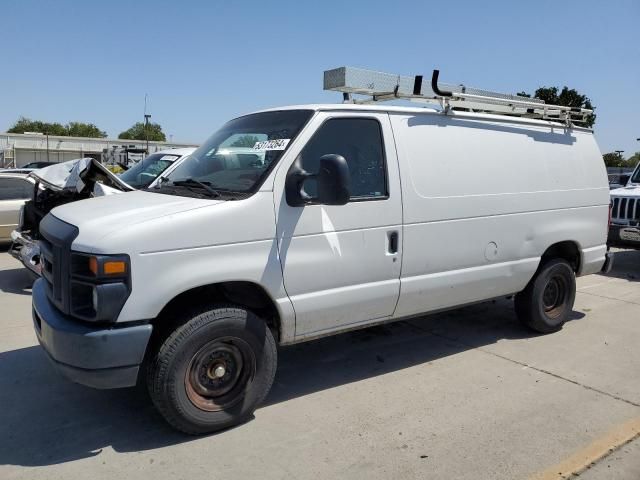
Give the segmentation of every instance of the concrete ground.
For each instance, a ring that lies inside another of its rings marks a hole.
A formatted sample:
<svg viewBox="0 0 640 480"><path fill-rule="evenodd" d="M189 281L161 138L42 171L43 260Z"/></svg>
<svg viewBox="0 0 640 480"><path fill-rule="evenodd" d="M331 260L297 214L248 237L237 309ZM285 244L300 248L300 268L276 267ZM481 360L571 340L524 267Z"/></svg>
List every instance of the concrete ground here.
<svg viewBox="0 0 640 480"><path fill-rule="evenodd" d="M502 300L281 349L277 378L268 400L248 423L221 433L197 439L173 432L150 406L142 389L98 391L71 384L55 373L38 346L31 326L29 276L7 253L0 253L0 479L80 479L147 478L155 480L182 478L315 478L526 479L556 479L578 474L588 479L640 479L640 252L618 251L613 273L580 278L574 314L560 333L535 336L517 324L511 302Z"/></svg>

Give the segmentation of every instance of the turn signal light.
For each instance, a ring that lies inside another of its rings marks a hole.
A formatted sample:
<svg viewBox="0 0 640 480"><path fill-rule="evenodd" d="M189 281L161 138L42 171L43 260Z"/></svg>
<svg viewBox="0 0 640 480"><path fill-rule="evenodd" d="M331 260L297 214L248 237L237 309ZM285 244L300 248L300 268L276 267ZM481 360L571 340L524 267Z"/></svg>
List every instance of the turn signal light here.
<svg viewBox="0 0 640 480"><path fill-rule="evenodd" d="M107 261L103 263L103 270L105 275L122 274L126 273L126 266L124 261Z"/></svg>
<svg viewBox="0 0 640 480"><path fill-rule="evenodd" d="M102 270L96 257L90 257L88 266L90 271L92 272L94 276L105 275L115 275L122 274L126 273L126 263L120 260L108 261L104 261L102 264Z"/></svg>
<svg viewBox="0 0 640 480"><path fill-rule="evenodd" d="M98 263L96 257L90 257L89 260L89 269L93 274L95 276L99 275L98 274Z"/></svg>

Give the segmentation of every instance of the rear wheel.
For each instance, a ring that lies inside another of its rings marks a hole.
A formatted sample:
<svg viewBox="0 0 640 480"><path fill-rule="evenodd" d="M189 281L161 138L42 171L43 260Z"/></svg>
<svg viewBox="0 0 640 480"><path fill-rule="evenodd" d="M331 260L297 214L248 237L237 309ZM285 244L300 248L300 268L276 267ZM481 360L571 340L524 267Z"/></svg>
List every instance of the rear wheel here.
<svg viewBox="0 0 640 480"><path fill-rule="evenodd" d="M197 312L191 316L165 340L150 363L147 379L148 388L154 404L165 418L174 427L188 434L201 434L226 428L247 420L269 392L275 375L277 360L276 344L272 334L265 322L250 311L237 307L217 306L205 311Z"/></svg>
<svg viewBox="0 0 640 480"><path fill-rule="evenodd" d="M569 263L563 259L552 259L543 264L524 290L515 296L515 307L518 318L531 329L541 333L550 333L560 330L568 318L573 308L576 290L575 275Z"/></svg>

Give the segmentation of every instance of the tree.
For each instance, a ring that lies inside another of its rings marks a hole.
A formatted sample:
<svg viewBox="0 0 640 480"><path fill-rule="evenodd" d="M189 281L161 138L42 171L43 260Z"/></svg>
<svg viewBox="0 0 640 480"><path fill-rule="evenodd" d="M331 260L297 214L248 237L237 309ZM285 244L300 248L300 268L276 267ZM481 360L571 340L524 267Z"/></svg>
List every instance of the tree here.
<svg viewBox="0 0 640 480"><path fill-rule="evenodd" d="M639 163L640 163L640 152L636 152L636 153L627 159L626 162L628 167L633 168Z"/></svg>
<svg viewBox="0 0 640 480"><path fill-rule="evenodd" d="M127 130L122 132L118 135L118 139L147 140L147 133L145 130L145 125L141 122L137 122ZM166 137L162 130L162 127L156 123L149 123L147 127L148 135L148 140L153 141L166 141Z"/></svg>
<svg viewBox="0 0 640 480"><path fill-rule="evenodd" d="M258 137L257 137L253 135L244 135L240 137L232 144L230 145L233 147L252 147L259 141Z"/></svg>
<svg viewBox="0 0 640 480"><path fill-rule="evenodd" d="M540 87L535 92L534 97L545 101L546 104L582 108L593 110L596 109L592 104L590 99L585 95L580 94L577 90L565 86L559 91L558 87ZM585 126L591 127L595 124L596 114L591 114L586 117ZM531 97L531 95L523 91L516 95L525 97Z"/></svg>
<svg viewBox="0 0 640 480"><path fill-rule="evenodd" d="M621 155L615 152L611 152L603 154L603 160L606 167L624 167L625 160Z"/></svg>
<svg viewBox="0 0 640 480"><path fill-rule="evenodd" d="M621 155L616 152L611 152L603 155L604 164L608 167L614 167L633 168L639 163L640 159L640 152L637 152L626 160Z"/></svg>
<svg viewBox="0 0 640 480"><path fill-rule="evenodd" d="M107 136L106 132L101 130L95 125L91 123L73 122L69 122L66 127L68 132L69 136L81 137L98 138L104 138Z"/></svg>
<svg viewBox="0 0 640 480"><path fill-rule="evenodd" d="M65 125L56 122L52 123L43 122L38 120L34 120L24 117L20 117L8 131L8 133L15 133L36 132L50 135L63 136L72 136L96 138L103 138L107 136L106 132L102 131L92 123L70 122Z"/></svg>

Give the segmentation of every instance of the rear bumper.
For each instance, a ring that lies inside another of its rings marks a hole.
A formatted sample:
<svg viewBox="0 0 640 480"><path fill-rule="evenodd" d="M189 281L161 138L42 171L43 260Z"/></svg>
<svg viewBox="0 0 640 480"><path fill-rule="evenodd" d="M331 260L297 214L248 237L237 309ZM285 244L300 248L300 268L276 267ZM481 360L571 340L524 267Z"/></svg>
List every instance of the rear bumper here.
<svg viewBox="0 0 640 480"><path fill-rule="evenodd" d="M39 342L59 372L73 382L100 389L127 387L136 385L140 365L143 360L152 330L152 326L148 324L120 328L96 327L75 320L60 313L49 300L44 287L43 280L39 279L34 284L32 290L32 311L35 331Z"/></svg>
<svg viewBox="0 0 640 480"><path fill-rule="evenodd" d="M611 246L626 248L640 249L640 226L635 226L613 225L613 224L609 226L609 230L607 244Z"/></svg>
<svg viewBox="0 0 640 480"><path fill-rule="evenodd" d="M32 239L18 230L14 230L11 234L12 244L9 250L9 253L18 260L29 270L37 276L41 276L40 253L40 247L38 241Z"/></svg>

